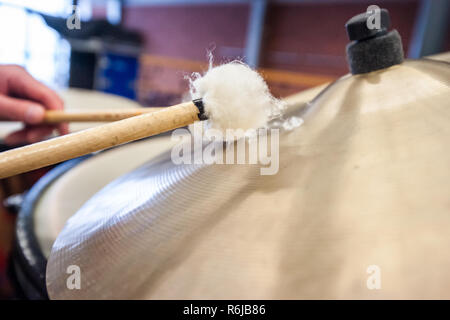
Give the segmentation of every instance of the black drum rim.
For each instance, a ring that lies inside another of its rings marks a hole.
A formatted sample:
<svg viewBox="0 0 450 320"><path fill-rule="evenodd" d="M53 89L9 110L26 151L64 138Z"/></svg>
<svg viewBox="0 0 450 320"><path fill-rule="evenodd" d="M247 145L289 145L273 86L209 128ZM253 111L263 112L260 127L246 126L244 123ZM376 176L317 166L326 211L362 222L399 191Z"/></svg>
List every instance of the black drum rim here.
<svg viewBox="0 0 450 320"><path fill-rule="evenodd" d="M47 259L41 249L38 242L34 227L34 212L38 201L46 189L57 179L80 163L92 156L92 153L78 158L67 161L53 168L37 181L26 194L17 218L13 251L13 259L18 262L27 278L42 296L43 299L48 299L48 295L46 287L46 273Z"/></svg>

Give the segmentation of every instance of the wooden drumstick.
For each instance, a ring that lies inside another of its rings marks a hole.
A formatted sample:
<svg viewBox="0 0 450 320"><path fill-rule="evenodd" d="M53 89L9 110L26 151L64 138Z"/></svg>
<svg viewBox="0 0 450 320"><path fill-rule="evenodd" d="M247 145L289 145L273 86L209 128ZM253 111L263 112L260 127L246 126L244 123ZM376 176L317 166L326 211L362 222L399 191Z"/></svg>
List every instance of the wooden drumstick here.
<svg viewBox="0 0 450 320"><path fill-rule="evenodd" d="M191 124L197 121L206 119L202 99L191 101L162 109L158 111L143 114L63 136L0 153L0 178L4 178L64 161L132 141L151 136Z"/></svg>
<svg viewBox="0 0 450 320"><path fill-rule="evenodd" d="M153 112L163 109L161 108L130 108L126 109L115 109L107 110L103 109L97 110L70 110L66 111L58 110L47 110L44 119L43 123L77 122L107 122L121 120L134 116L141 115L145 113Z"/></svg>

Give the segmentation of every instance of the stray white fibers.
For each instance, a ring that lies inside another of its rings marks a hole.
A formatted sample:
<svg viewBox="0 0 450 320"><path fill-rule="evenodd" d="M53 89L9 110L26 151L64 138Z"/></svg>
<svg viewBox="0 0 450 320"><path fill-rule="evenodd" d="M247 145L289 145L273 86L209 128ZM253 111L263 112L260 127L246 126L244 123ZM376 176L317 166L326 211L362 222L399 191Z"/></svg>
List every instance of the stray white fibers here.
<svg viewBox="0 0 450 320"><path fill-rule="evenodd" d="M280 116L284 107L284 102L273 97L270 93L267 84L259 74L248 66L240 61L233 61L233 62L210 68L203 76L197 73L193 75L193 79L190 79L190 91L192 99L202 99L210 127L224 131L227 129L256 129L265 126L269 120L275 117Z"/></svg>

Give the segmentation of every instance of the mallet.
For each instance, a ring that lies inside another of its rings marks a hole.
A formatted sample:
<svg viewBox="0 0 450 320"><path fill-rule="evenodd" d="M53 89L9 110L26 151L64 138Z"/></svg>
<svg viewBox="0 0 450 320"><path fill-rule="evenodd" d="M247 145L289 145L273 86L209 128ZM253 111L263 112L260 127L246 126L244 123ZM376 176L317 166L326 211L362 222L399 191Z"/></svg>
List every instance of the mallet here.
<svg viewBox="0 0 450 320"><path fill-rule="evenodd" d="M266 124L268 120L272 109L280 108L282 103L270 95L266 84L259 74L240 62L232 62L209 70L203 77L198 78L191 83L193 101L179 104L156 111L132 117L45 141L0 153L0 179L43 167L122 144L186 126L200 120L210 119L212 127L219 129L242 129L257 128Z"/></svg>
<svg viewBox="0 0 450 320"><path fill-rule="evenodd" d="M132 117L63 136L0 153L0 178L4 178L50 165L125 143L154 135L188 125L204 118L204 109L201 99L181 104L161 109L161 110Z"/></svg>
<svg viewBox="0 0 450 320"><path fill-rule="evenodd" d="M107 122L121 120L135 116L157 111L163 108L151 107L153 108L138 108L116 109L98 109L100 110L92 109L87 111L85 110L47 110L44 117L44 123L78 122Z"/></svg>

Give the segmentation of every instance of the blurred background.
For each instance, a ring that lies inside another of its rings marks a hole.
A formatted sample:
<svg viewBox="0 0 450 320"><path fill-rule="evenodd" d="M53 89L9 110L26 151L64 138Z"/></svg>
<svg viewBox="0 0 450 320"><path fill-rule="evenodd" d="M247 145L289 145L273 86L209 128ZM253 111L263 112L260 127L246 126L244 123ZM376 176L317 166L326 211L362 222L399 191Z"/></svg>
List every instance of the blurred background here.
<svg viewBox="0 0 450 320"><path fill-rule="evenodd" d="M272 0L165 0L81 0L77 1L57 0L10 0L0 2L0 63L15 63L26 67L32 75L53 87L79 87L113 93L137 100L144 104L165 105L178 100L187 89L185 75L208 68L207 50L214 54L214 64L240 58L254 67L260 68L276 96L282 96L328 81L346 73L345 46L347 41L343 23L357 12L364 12L373 1L351 0ZM450 39L447 33L448 19L442 17L448 16L448 1L392 0L376 2L378 6L388 8L394 26L402 35L405 52L409 58L417 58L425 54L450 50ZM66 19L74 14L81 20L78 24Z"/></svg>
<svg viewBox="0 0 450 320"><path fill-rule="evenodd" d="M59 0L11 0L0 2L0 64L18 64L25 67L36 78L55 89L79 88L113 94L135 100L145 106L164 106L180 102L188 90L188 82L185 77L208 69L209 62L208 53L212 52L214 64L240 59L262 72L274 96L283 97L331 81L348 72L344 48L348 42L344 26L345 22L354 15L366 11L368 6L374 4L389 10L393 25L401 34L406 57L415 58L450 50L449 23L449 0L382 0L378 1L352 0L160 0L81 0L77 1ZM0 221L0 298L10 297L11 293L5 274L7 257L12 243L15 215L1 206ZM0 182L0 199L23 191L29 185L15 179Z"/></svg>

